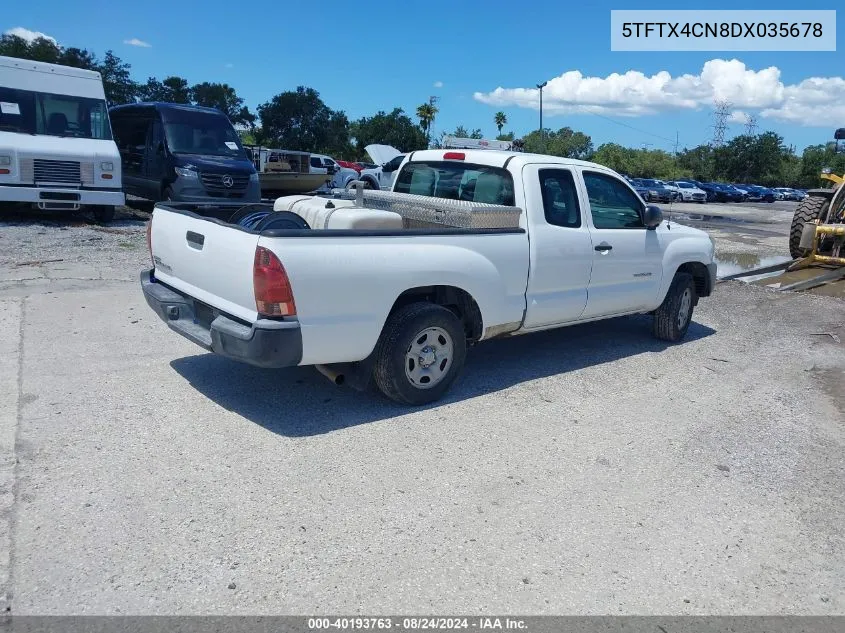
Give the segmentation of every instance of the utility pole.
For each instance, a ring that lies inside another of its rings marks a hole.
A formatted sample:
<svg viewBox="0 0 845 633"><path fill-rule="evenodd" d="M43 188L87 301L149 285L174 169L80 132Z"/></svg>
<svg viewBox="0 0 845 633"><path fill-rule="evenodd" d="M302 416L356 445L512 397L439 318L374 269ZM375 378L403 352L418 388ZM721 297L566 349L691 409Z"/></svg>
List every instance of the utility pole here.
<svg viewBox="0 0 845 633"><path fill-rule="evenodd" d="M545 146L543 124L543 88L548 84L547 80L542 83L536 85L539 90L539 110L540 132L541 146L543 151L545 151Z"/></svg>
<svg viewBox="0 0 845 633"><path fill-rule="evenodd" d="M753 136L756 134L757 126L757 119L754 115L747 114L746 117L745 130L745 134L749 136Z"/></svg>
<svg viewBox="0 0 845 633"><path fill-rule="evenodd" d="M727 120L730 115L733 104L725 100L715 102L716 108L713 113L714 119L713 130L714 128L712 143L713 147L720 147L724 144L725 138L725 132L727 128Z"/></svg>

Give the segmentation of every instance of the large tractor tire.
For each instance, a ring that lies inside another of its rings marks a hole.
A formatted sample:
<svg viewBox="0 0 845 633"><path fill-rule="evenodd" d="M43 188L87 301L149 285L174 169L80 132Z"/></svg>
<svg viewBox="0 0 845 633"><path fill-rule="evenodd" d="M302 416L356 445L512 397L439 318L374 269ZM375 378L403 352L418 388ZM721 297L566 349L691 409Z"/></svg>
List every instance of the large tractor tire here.
<svg viewBox="0 0 845 633"><path fill-rule="evenodd" d="M812 194L803 199L795 210L791 226L789 237L789 247L790 253L793 258L803 257L807 254L807 250L800 247L800 243L804 225L809 222L813 222L819 218L825 212L827 207L830 203L829 197L821 195L814 195Z"/></svg>

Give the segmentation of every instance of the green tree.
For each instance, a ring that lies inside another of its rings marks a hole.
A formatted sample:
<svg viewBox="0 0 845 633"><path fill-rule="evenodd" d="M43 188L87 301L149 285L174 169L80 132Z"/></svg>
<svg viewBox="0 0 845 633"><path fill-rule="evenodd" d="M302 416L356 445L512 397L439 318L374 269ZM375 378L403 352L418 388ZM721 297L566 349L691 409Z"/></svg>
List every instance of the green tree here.
<svg viewBox="0 0 845 633"><path fill-rule="evenodd" d="M253 126L256 118L244 105L244 100L237 95L235 90L227 84L205 82L190 87L190 94L195 104L206 107L215 108L226 114L233 124Z"/></svg>
<svg viewBox="0 0 845 633"><path fill-rule="evenodd" d="M0 55L5 56L24 59L33 59L30 55L30 47L29 42L18 36L12 35L2 35L0 38Z"/></svg>
<svg viewBox="0 0 845 633"><path fill-rule="evenodd" d="M494 116L494 121L498 131L498 135L501 136L502 132L502 128L507 124L507 117L505 113L499 110Z"/></svg>
<svg viewBox="0 0 845 633"><path fill-rule="evenodd" d="M422 130L405 114L401 108L396 108L389 113L380 111L371 117L363 117L352 124L351 133L355 140L358 155L363 157L367 144L383 144L390 145L403 152L407 152L427 148L428 140Z"/></svg>
<svg viewBox="0 0 845 633"><path fill-rule="evenodd" d="M187 104L192 103L192 91L186 79L175 76L171 76L160 82L154 77L149 77L145 85L140 85L138 89L138 95L141 100L146 101L155 101Z"/></svg>
<svg viewBox="0 0 845 633"><path fill-rule="evenodd" d="M424 103L417 107L416 111L416 115L420 122L420 126L425 133L427 144L430 139L430 131L434 120L439 110L433 103Z"/></svg>
<svg viewBox="0 0 845 633"><path fill-rule="evenodd" d="M257 108L261 123L262 143L286 149L324 153L339 156L349 155L351 151L349 139L349 123L345 114L331 109L321 99L318 92L312 88L300 86L294 91L287 91L279 94ZM410 124L422 138L422 133L417 126Z"/></svg>
<svg viewBox="0 0 845 633"><path fill-rule="evenodd" d="M503 141L513 141L515 140L515 136L513 131L503 134L500 133L496 138L496 140Z"/></svg>
<svg viewBox="0 0 845 633"><path fill-rule="evenodd" d="M525 136L525 151L586 160L593 155L593 146L591 137L579 131L574 131L568 127L564 127L555 132L548 128L543 131L542 138L539 130L535 130Z"/></svg>
<svg viewBox="0 0 845 633"><path fill-rule="evenodd" d="M105 53L103 61L95 68L102 76L107 102L111 105L116 105L134 102L138 93L138 85L131 79L130 72L131 64L125 63L110 50Z"/></svg>
<svg viewBox="0 0 845 633"><path fill-rule="evenodd" d="M86 49L82 49L72 47L62 49L57 63L68 66L84 69L95 70L97 67L97 60L95 55Z"/></svg>

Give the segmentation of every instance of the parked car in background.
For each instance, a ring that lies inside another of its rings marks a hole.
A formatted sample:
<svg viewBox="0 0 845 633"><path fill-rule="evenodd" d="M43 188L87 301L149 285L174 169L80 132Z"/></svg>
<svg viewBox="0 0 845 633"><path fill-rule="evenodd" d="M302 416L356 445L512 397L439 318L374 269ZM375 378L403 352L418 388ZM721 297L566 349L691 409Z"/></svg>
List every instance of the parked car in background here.
<svg viewBox="0 0 845 633"><path fill-rule="evenodd" d="M718 191L716 186L712 183L699 181L688 181L690 182L705 193L706 198L705 199L706 202L717 202L717 195Z"/></svg>
<svg viewBox="0 0 845 633"><path fill-rule="evenodd" d="M675 197L675 193L659 181L654 179L634 179L633 182L641 186L647 191L645 200L650 201L655 201L667 203L672 201Z"/></svg>
<svg viewBox="0 0 845 633"><path fill-rule="evenodd" d="M776 192L771 189L757 185L748 185L743 184L735 186L747 192L749 201L757 200L769 203L773 203L777 198Z"/></svg>
<svg viewBox="0 0 845 633"><path fill-rule="evenodd" d="M774 190L782 195L782 200L793 201L800 201L803 197L802 192L800 192L791 188L781 187L779 188L775 188Z"/></svg>
<svg viewBox="0 0 845 633"><path fill-rule="evenodd" d="M761 200L761 196L759 192L754 188L748 185L740 184L738 185L733 185L731 186L742 192L744 196L745 201L750 201L752 202Z"/></svg>
<svg viewBox="0 0 845 633"><path fill-rule="evenodd" d="M706 192L690 182L684 181L671 181L666 184L678 194L681 201L702 203L706 202Z"/></svg>
<svg viewBox="0 0 845 633"><path fill-rule="evenodd" d="M352 162L348 161L338 160L336 162L342 167L352 169L359 173L362 171L363 167L357 163Z"/></svg>
<svg viewBox="0 0 845 633"><path fill-rule="evenodd" d="M391 189L398 169L406 155L401 153L395 148L391 146L373 144L375 145L369 145L365 148L368 154L371 158L379 163L378 167L362 170L360 178L369 188L387 190Z"/></svg>
<svg viewBox="0 0 845 633"><path fill-rule="evenodd" d="M715 189L716 201L721 202L740 202L744 201L746 197L746 193L728 184L722 183L710 183Z"/></svg>
<svg viewBox="0 0 845 633"><path fill-rule="evenodd" d="M359 166L362 170L365 169L373 169L379 166L377 164L359 161L355 163L355 164Z"/></svg>
<svg viewBox="0 0 845 633"><path fill-rule="evenodd" d="M36 208L73 212L88 207L98 221L107 222L114 218L115 207L125 204L120 156L112 134L102 78L99 72L0 56L0 202L23 203Z"/></svg>
<svg viewBox="0 0 845 633"><path fill-rule="evenodd" d="M203 202L222 201L256 203L262 199L258 174L252 161L242 146L239 136L226 115L216 109L190 105L156 102L120 105L111 108L110 115L121 159L126 193L155 201L166 200L177 202Z"/></svg>

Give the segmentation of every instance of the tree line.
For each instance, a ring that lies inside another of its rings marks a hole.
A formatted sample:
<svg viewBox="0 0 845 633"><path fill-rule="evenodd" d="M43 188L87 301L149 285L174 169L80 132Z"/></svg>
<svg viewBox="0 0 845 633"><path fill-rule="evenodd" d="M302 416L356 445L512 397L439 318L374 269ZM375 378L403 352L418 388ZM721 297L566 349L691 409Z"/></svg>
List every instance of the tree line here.
<svg viewBox="0 0 845 633"><path fill-rule="evenodd" d="M39 38L30 42L14 35L3 35L0 39L0 55L41 61L94 70L101 73L108 103L113 105L143 101L164 101L214 107L225 113L242 131L244 141L274 147L327 154L343 159L359 160L365 157L365 146L375 143L391 145L404 152L442 145L445 132L432 140L431 131L439 111L433 100L417 107L414 120L399 107L350 121L344 111L330 108L313 88L302 86L278 94L252 111L227 83L205 82L192 85L180 76L150 77L143 83L132 78L130 65L108 50L101 59L87 49L60 46L50 39ZM593 161L632 177L646 177L670 180L689 178L704 181L719 181L808 188L820 185L819 175L824 167L841 174L845 171L845 154L836 153L832 144L809 146L799 155L775 132L737 136L720 147L702 145L673 152L625 147L615 143L605 143L595 148L589 135L568 127L532 131L521 139L525 151ZM499 140L517 140L513 132L501 133L508 119L503 111L492 116ZM481 129L460 125L448 135L481 139L484 135Z"/></svg>

